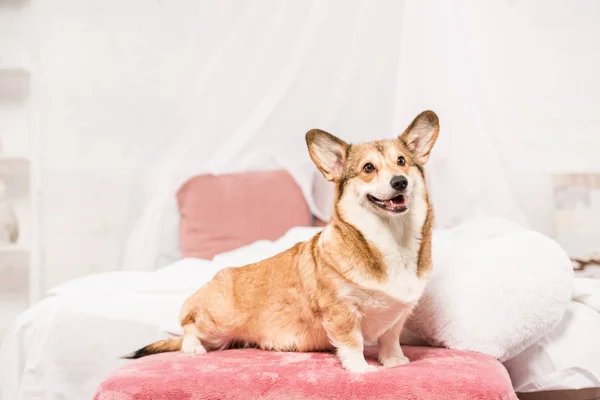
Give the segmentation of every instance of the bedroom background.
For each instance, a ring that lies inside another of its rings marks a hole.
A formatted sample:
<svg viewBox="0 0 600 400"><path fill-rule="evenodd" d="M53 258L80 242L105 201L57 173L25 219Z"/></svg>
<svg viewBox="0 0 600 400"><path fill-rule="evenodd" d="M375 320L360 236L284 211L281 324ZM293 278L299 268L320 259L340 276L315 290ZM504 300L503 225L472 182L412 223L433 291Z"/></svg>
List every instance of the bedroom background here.
<svg viewBox="0 0 600 400"><path fill-rule="evenodd" d="M162 161L163 149L171 143L182 100L204 57L197 49L211 50L201 25L210 15L216 36L227 33L231 16L257 18L250 6L239 12L233 2L215 4L190 0L150 1L2 0L0 4L0 176L7 182L7 193L16 210L21 232L17 245L0 244L0 333L16 314L51 287L76 277L120 268L127 240L142 212L153 168ZM582 196L576 188L582 179L588 187L596 185L600 164L597 154L600 147L600 58L600 4L593 0L570 2L566 0L540 1L497 1L484 6L475 1L462 1L478 24L497 24L498 30L486 29L488 35L473 43L481 57L477 75L487 87L484 108L495 135L517 204L533 227L573 247L573 229L579 233L576 243L586 242L585 251L591 252L598 238L598 210L598 195L583 194L585 204L591 198L588 211L570 212L560 211L567 198ZM220 136L202 133L202 145L196 149L198 158L207 157L220 143ZM426 16L428 2L409 3L414 13ZM562 178L562 174L589 174L589 178ZM512 24L512 30L500 29L508 21ZM500 12L505 19L492 17Z"/></svg>

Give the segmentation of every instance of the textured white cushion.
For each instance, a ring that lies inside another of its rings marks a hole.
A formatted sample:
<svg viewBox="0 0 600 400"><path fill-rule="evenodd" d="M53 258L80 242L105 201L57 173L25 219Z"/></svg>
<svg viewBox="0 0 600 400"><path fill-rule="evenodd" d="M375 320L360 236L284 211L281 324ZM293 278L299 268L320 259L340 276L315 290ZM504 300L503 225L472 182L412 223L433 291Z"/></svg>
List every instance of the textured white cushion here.
<svg viewBox="0 0 600 400"><path fill-rule="evenodd" d="M407 327L431 345L481 352L497 358L502 361L512 358L546 334L561 318L571 298L573 275L572 265L567 255L558 244L551 239L535 232L526 230L513 223L496 219L478 219L466 223L455 229L435 231L433 242L433 274L424 294L408 322Z"/></svg>

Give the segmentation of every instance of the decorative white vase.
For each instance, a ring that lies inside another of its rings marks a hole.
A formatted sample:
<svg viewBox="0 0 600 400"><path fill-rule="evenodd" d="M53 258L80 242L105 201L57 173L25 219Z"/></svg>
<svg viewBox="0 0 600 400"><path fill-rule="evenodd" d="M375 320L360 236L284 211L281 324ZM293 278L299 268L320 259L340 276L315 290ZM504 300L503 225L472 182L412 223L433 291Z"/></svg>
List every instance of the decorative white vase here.
<svg viewBox="0 0 600 400"><path fill-rule="evenodd" d="M17 219L12 206L6 196L6 186L4 181L0 180L0 244L13 244L18 240L19 234L19 228Z"/></svg>

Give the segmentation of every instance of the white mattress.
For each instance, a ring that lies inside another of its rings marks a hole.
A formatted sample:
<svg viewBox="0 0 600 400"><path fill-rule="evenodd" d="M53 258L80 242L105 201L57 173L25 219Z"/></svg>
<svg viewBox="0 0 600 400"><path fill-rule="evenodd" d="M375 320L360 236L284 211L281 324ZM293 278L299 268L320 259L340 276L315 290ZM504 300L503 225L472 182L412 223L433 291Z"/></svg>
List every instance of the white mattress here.
<svg viewBox="0 0 600 400"><path fill-rule="evenodd" d="M253 260L254 256L242 248L235 253L216 257L213 262L195 259L184 259L155 272L116 272L91 276L70 282L51 291L51 296L20 315L8 332L0 350L0 399L9 400L44 398L88 399L92 397L99 383L114 369L126 362L119 357L171 333L181 333L177 319L181 302L224 266L239 265ZM516 358L506 363L516 389L525 391L599 386L600 364L600 314L587 305L574 302L556 330ZM260 258L266 258L273 250L266 241ZM302 228L301 237L314 233L315 228ZM289 246L296 242L296 235L289 235Z"/></svg>
<svg viewBox="0 0 600 400"><path fill-rule="evenodd" d="M178 325L177 318L182 301L200 285L213 276L218 267L202 260L186 259L156 272L120 272L91 276L71 282L65 286L57 288L54 295L37 304L19 316L7 334L0 350L0 399L11 400L40 398L91 399L100 381L112 370L126 362L118 358L161 337L168 336L165 332Z"/></svg>

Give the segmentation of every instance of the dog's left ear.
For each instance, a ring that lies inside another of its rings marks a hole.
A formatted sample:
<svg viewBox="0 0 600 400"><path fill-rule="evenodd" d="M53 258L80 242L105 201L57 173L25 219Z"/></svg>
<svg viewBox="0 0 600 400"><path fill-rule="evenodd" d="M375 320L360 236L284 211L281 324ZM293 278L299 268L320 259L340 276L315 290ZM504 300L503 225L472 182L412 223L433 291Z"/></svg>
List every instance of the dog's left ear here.
<svg viewBox="0 0 600 400"><path fill-rule="evenodd" d="M429 157L430 152L439 134L439 120L436 114L432 111L427 110L421 113L417 116L400 137L400 138L411 152L415 161L419 164L422 165L426 163Z"/></svg>

